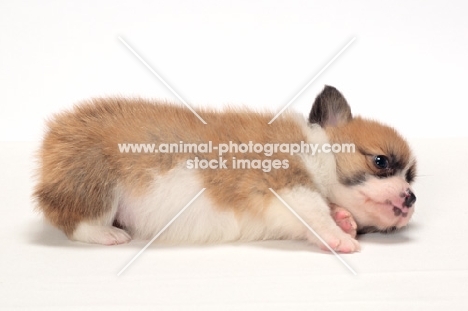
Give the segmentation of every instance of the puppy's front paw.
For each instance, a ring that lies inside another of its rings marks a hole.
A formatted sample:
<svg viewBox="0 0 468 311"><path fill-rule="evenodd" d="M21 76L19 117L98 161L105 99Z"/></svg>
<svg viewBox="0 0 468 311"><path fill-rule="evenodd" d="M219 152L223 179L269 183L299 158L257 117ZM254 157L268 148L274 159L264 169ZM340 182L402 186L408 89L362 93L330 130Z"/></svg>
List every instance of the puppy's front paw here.
<svg viewBox="0 0 468 311"><path fill-rule="evenodd" d="M357 234L357 225L353 217L349 211L341 207L334 204L330 204L331 210L331 214L336 223L344 232L348 234L353 238L355 238Z"/></svg>
<svg viewBox="0 0 468 311"><path fill-rule="evenodd" d="M351 253L360 251L360 246L358 241L352 237L344 233L340 232L338 234L332 235L328 235L321 237L327 244L330 248L337 252L344 253ZM320 243L320 248L325 251L330 251L328 247L322 243Z"/></svg>

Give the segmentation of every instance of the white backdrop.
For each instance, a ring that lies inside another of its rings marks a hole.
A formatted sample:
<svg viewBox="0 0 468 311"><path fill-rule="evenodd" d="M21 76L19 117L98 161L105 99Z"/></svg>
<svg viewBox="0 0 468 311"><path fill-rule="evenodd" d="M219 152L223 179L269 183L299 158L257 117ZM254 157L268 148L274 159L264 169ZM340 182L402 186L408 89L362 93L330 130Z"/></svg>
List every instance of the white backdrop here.
<svg viewBox="0 0 468 311"><path fill-rule="evenodd" d="M0 173L0 245L0 310L20 308L58 310L72 309L129 310L196 310L408 310L463 310L467 305L468 256L466 219L468 202L465 185L468 167L463 165L468 151L468 126L464 112L468 62L468 2L456 1L331 1L120 1L0 1ZM96 96L139 96L179 101L119 40L119 35L131 44L184 99L195 106L221 107L227 104L247 105L254 108L280 110L354 36L356 41L291 105L293 109L307 114L315 97L325 83L337 87L348 98L354 113L381 120L396 127L413 143L419 170L415 190L418 198L415 216L407 229L391 235L371 234L359 237L363 252L343 256L359 274L354 278L332 255L321 252L302 242L279 241L199 247L167 247L154 243L121 278L116 275L128 261L143 248L147 241L137 241L109 248L72 242L34 213L30 195L35 181L31 178L35 164L33 156L42 134L45 119L81 100Z"/></svg>
<svg viewBox="0 0 468 311"><path fill-rule="evenodd" d="M356 41L291 105L294 110L307 113L313 100L324 84L334 85L345 94L355 113L381 120L394 126L407 137L468 136L468 130L463 113L459 111L466 102L468 36L467 1L393 1L385 3L369 1L176 1L2 1L0 8L0 86L2 95L0 123L0 141L41 140L45 118L84 99L95 96L138 96L178 100L125 47L117 38L121 35L188 102L196 106L222 107L228 103L279 110L354 36Z"/></svg>

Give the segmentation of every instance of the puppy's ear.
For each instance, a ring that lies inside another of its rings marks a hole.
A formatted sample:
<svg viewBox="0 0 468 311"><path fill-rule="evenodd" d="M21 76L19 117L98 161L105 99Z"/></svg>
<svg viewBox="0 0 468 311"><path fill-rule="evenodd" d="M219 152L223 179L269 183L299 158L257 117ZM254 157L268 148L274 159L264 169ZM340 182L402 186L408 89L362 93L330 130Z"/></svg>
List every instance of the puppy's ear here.
<svg viewBox="0 0 468 311"><path fill-rule="evenodd" d="M343 95L335 88L331 86L325 86L324 90L318 95L312 107L309 117L309 123L318 123L321 127L332 126L340 126L345 124L352 119L351 109Z"/></svg>

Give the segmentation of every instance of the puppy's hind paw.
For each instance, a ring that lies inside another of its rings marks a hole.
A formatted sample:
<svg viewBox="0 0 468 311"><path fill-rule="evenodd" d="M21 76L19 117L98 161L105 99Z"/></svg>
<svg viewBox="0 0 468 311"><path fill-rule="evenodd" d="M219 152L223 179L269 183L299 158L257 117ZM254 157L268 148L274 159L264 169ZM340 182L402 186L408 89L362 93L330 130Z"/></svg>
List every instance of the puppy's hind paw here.
<svg viewBox="0 0 468 311"><path fill-rule="evenodd" d="M125 231L121 229L111 226L102 226L92 225L85 223L80 223L73 233L71 237L72 240L81 241L81 242L98 244L107 245L114 245L126 243L130 241L131 239L130 235Z"/></svg>

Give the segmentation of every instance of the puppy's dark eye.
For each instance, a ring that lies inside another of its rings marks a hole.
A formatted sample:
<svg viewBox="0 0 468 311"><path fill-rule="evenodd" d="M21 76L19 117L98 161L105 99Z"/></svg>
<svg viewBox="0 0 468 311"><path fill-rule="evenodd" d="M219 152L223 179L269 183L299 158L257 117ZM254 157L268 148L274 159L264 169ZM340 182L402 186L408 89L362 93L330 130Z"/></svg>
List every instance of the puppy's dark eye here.
<svg viewBox="0 0 468 311"><path fill-rule="evenodd" d="M382 155L378 155L374 157L374 162L377 168L381 169L385 169L389 168L389 160L386 156Z"/></svg>

